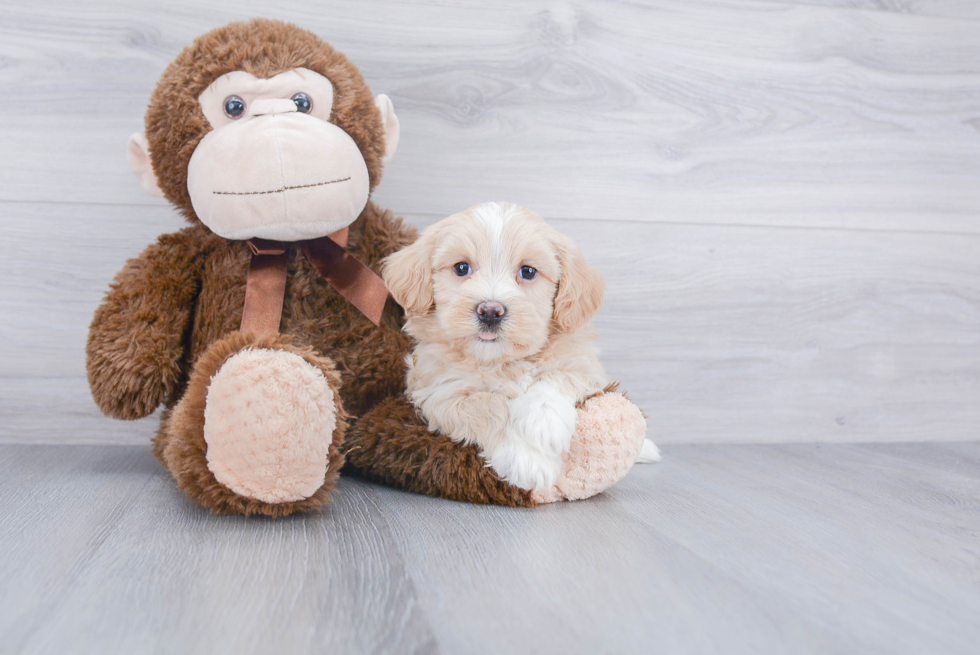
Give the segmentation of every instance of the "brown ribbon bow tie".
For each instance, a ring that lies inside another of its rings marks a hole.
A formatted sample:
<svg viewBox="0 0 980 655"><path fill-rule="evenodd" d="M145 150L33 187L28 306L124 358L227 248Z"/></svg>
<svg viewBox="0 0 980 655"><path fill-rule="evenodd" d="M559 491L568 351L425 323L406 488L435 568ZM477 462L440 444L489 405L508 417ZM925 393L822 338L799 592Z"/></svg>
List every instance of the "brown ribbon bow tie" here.
<svg viewBox="0 0 980 655"><path fill-rule="evenodd" d="M383 280L368 267L358 260L345 249L348 239L348 227L325 237L296 242L319 273L345 298L377 326L387 298L388 292ZM286 283L289 243L256 238L247 241L253 254L246 284L246 293L241 325L241 332L267 333L279 331Z"/></svg>

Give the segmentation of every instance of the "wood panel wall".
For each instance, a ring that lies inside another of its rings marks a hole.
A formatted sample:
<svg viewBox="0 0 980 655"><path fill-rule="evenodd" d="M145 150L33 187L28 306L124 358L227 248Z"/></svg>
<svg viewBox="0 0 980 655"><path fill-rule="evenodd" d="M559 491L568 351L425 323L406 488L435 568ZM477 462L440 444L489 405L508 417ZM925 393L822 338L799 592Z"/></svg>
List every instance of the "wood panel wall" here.
<svg viewBox="0 0 980 655"><path fill-rule="evenodd" d="M102 418L87 392L83 353L88 321L114 273L159 234L183 226L175 211L140 190L126 164L126 138L140 128L148 97L163 68L194 36L233 19L264 15L291 20L329 40L360 66L375 93L388 93L401 120L402 141L375 199L420 225L484 200L510 200L534 208L575 238L608 279L609 293L598 323L606 365L650 416L651 436L659 442L748 442L971 440L980 439L980 4L966 0L682 0L553 2L450 0L422 2L179 1L5 3L0 15L0 441L137 443L149 440L157 419L122 424Z"/></svg>

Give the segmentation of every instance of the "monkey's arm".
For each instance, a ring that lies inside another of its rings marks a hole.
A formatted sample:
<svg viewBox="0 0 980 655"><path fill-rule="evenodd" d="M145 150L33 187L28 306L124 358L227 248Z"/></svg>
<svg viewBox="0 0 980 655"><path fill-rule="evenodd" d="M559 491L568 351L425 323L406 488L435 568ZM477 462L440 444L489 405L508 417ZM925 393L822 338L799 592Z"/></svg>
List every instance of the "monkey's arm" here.
<svg viewBox="0 0 980 655"><path fill-rule="evenodd" d="M180 232L163 236L136 258L129 260L117 276L95 314L90 328L86 351L86 367L91 391L97 404L106 415L120 419L138 419L151 413L177 390L184 378L184 339L190 325L195 301L199 291L203 257L199 229L189 228Z"/></svg>

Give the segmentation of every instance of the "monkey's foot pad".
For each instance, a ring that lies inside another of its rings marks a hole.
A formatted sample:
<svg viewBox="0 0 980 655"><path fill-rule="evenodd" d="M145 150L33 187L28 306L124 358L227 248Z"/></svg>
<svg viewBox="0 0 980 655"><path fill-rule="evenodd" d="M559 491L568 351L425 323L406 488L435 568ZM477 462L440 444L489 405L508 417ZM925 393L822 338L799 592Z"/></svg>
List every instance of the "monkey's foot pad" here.
<svg viewBox="0 0 980 655"><path fill-rule="evenodd" d="M579 500L593 496L609 488L626 476L639 456L643 446L646 429L646 422L640 409L622 394L612 392L597 396L587 401L578 411L577 423L570 450L563 457L562 470L554 487L544 492L535 492L534 497L537 503L548 503L563 500Z"/></svg>
<svg viewBox="0 0 980 655"><path fill-rule="evenodd" d="M324 482L328 464L328 451L336 424L334 394L321 371L294 353L269 349L246 349L229 358L212 378L208 388L205 412L204 437L207 444L207 463L218 482L240 495L269 503L293 502L310 497Z"/></svg>

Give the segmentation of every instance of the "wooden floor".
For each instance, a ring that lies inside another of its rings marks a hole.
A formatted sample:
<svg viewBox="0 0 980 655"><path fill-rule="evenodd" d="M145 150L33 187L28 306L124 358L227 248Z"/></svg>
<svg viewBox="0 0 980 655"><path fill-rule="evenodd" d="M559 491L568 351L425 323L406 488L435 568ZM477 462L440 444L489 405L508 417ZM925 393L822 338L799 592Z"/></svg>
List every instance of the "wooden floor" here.
<svg viewBox="0 0 980 655"><path fill-rule="evenodd" d="M667 446L663 464L638 467L613 491L588 501L527 510L474 506L415 496L346 478L328 512L279 520L212 517L182 496L145 447L0 445L0 653L346 653L957 653L975 655L980 635L980 443Z"/></svg>

